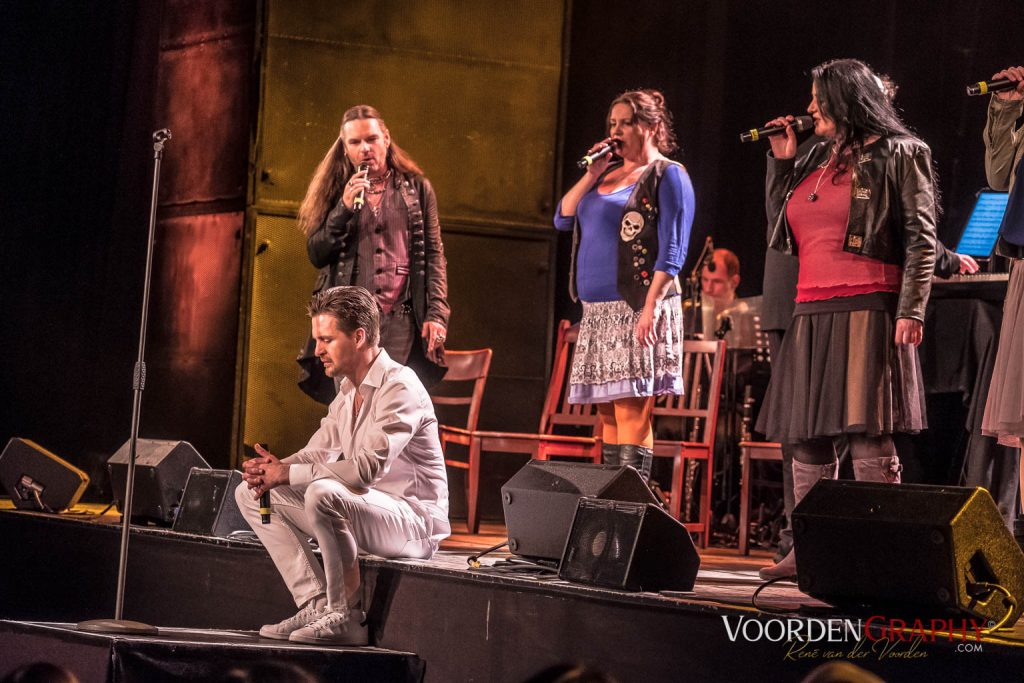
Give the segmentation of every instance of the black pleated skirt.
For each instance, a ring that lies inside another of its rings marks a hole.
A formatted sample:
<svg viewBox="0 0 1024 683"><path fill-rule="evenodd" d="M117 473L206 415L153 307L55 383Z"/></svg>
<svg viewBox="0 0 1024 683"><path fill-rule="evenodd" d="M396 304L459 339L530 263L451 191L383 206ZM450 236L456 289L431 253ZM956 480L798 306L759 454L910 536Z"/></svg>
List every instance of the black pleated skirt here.
<svg viewBox="0 0 1024 683"><path fill-rule="evenodd" d="M922 374L916 346L894 344L896 295L877 293L797 304L792 322L785 335L777 358L773 358L772 375L756 428L774 442L791 443L811 438L850 433L877 435L897 432L914 433L927 428Z"/></svg>

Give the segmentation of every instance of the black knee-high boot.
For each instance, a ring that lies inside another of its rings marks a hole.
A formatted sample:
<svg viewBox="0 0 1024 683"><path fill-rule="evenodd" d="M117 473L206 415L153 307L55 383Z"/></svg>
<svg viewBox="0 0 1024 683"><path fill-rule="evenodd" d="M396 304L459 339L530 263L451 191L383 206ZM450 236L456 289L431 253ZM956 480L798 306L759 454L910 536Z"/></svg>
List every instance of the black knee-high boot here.
<svg viewBox="0 0 1024 683"><path fill-rule="evenodd" d="M631 444L620 445L620 464L624 466L628 465L634 467L640 474L646 483L650 478L650 475L653 457L653 450L645 447Z"/></svg>
<svg viewBox="0 0 1024 683"><path fill-rule="evenodd" d="M602 464L609 465L618 466L621 464L620 459L620 446L617 444L602 443Z"/></svg>

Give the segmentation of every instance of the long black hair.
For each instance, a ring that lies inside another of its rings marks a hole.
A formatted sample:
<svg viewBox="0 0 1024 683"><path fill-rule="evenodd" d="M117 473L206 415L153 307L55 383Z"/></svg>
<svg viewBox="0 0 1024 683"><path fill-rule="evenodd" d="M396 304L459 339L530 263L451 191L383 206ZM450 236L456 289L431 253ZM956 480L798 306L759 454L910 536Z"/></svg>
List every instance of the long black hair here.
<svg viewBox="0 0 1024 683"><path fill-rule="evenodd" d="M838 59L823 63L813 68L811 73L815 88L820 112L835 122L836 130L835 146L840 172L845 170L850 160L859 158L867 139L876 135L882 137L897 135L916 137L901 120L883 86L874 72L863 62L853 59Z"/></svg>

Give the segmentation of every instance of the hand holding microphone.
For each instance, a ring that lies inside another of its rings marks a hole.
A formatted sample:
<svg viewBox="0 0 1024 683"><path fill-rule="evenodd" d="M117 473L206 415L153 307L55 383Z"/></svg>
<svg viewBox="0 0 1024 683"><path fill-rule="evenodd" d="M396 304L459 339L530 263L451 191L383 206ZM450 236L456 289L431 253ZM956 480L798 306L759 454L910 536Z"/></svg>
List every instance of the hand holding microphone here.
<svg viewBox="0 0 1024 683"><path fill-rule="evenodd" d="M740 134L740 142L746 142L757 141L774 136L786 133L786 123L775 123L781 120L777 119L772 122L769 122L765 127L757 129L751 129ZM814 123L812 116L803 116L797 117L789 116L785 118L789 123L797 132L801 132L813 129Z"/></svg>
<svg viewBox="0 0 1024 683"><path fill-rule="evenodd" d="M1024 67L1017 66L1008 68L994 74L990 80L969 84L966 91L969 96L975 96L991 93L1001 100L1011 100L1018 101L1024 98Z"/></svg>
<svg viewBox="0 0 1024 683"><path fill-rule="evenodd" d="M761 131L767 131L762 135L766 135L772 149L773 156L777 159L791 159L795 157L798 145L795 131L807 129L813 127L813 119L809 116L795 117L790 114L767 122Z"/></svg>
<svg viewBox="0 0 1024 683"><path fill-rule="evenodd" d="M344 187L342 199L343 203L354 212L358 212L365 206L365 192L369 188L368 169L368 165L364 163L359 165L357 170L349 179Z"/></svg>
<svg viewBox="0 0 1024 683"><path fill-rule="evenodd" d="M289 484L289 466L281 463L279 459L264 448L262 444L257 443L252 447L257 457L249 459L242 463L243 479L251 490L255 491L259 501L259 510L262 523L269 524L271 519L271 513L269 491L276 486Z"/></svg>
<svg viewBox="0 0 1024 683"><path fill-rule="evenodd" d="M602 172L607 166L610 161L611 154L614 154L620 143L617 139L609 138L591 147L587 154L577 161L577 166L581 169L586 169L589 171Z"/></svg>

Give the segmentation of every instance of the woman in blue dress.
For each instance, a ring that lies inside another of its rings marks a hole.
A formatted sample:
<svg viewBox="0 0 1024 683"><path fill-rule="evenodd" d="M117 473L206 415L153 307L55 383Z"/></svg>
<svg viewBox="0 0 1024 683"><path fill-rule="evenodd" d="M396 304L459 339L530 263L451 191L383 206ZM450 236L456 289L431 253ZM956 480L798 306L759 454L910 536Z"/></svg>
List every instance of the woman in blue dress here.
<svg viewBox="0 0 1024 683"><path fill-rule="evenodd" d="M648 479L653 452L651 409L656 395L682 393L682 317L677 276L686 258L694 209L694 191L685 168L665 156L677 149L671 118L661 93L650 89L625 92L612 102L608 115L608 138L590 149L592 153L611 143L616 154L595 159L581 179L562 198L554 219L556 229L574 232L570 295L582 302L583 312L570 379L570 403L596 403L602 429L602 454L605 464L631 465Z"/></svg>

